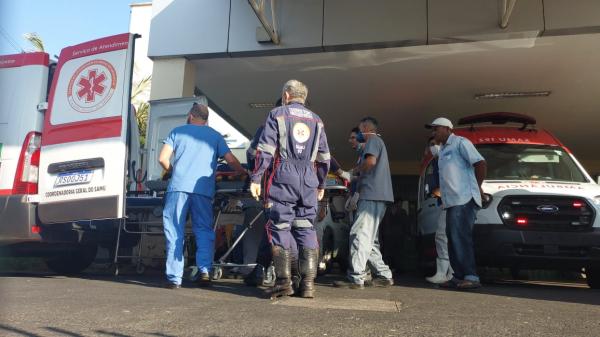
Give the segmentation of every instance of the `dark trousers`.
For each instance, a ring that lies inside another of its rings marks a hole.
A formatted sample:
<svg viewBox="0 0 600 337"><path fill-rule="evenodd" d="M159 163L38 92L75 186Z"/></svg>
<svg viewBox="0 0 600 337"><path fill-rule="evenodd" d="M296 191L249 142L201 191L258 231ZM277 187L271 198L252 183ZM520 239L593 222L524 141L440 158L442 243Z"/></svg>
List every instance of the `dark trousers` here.
<svg viewBox="0 0 600 337"><path fill-rule="evenodd" d="M448 239L449 258L451 266L454 271L454 277L457 279L466 279L472 281L480 281L477 275L473 241L473 235L472 235L476 212L478 208L476 203L472 199L465 204L447 208L446 221L446 232Z"/></svg>

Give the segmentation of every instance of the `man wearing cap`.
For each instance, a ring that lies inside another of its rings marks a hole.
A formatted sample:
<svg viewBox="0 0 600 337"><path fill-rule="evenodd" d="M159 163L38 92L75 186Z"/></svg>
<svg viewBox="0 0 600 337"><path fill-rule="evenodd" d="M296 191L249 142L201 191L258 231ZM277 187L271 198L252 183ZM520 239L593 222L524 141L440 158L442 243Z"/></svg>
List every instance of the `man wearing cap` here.
<svg viewBox="0 0 600 337"><path fill-rule="evenodd" d="M440 184L443 206L446 211L446 231L448 239L449 256L451 266L454 271L452 279L441 286L463 289L472 289L480 287L480 281L477 275L473 244L472 231L475 220L476 211L482 206L482 200L484 196L481 186L486 175L487 167L485 160L468 139L453 134L453 124L446 118L438 118L425 127L433 130L432 134L436 142L442 145L438 157Z"/></svg>

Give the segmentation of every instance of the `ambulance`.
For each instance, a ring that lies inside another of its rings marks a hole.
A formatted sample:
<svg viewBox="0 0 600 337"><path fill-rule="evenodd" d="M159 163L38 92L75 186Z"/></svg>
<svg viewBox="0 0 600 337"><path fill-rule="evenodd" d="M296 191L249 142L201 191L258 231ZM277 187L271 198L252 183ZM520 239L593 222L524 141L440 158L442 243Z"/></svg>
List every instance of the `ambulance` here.
<svg viewBox="0 0 600 337"><path fill-rule="evenodd" d="M46 256L48 266L58 272L77 272L86 268L95 258L98 245L112 242L118 221L125 218L125 200L134 162L140 163L138 132L130 102L134 42L137 35L126 33L96 40L65 48L61 51L55 71L46 53L28 53L0 56L0 204L0 248L3 254ZM100 228L95 220L107 219Z"/></svg>
<svg viewBox="0 0 600 337"><path fill-rule="evenodd" d="M477 212L473 238L477 263L482 266L507 267L514 271L521 269L584 270L590 288L600 288L600 187L589 175L567 147L548 131L535 128L536 120L528 115L501 112L480 114L460 119L454 133L470 140L487 162L487 176L482 187L487 199L482 208ZM437 199L429 185L434 174L431 156L423 159L419 187L417 226L420 243L420 253L423 262L435 258L434 236L440 211Z"/></svg>

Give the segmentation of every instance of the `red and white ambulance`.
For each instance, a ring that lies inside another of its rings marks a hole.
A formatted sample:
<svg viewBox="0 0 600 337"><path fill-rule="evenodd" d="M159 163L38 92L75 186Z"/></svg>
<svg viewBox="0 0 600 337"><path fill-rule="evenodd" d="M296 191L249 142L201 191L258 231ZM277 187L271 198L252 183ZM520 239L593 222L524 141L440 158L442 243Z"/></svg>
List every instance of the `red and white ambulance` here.
<svg viewBox="0 0 600 337"><path fill-rule="evenodd" d="M0 200L0 245L4 252L30 253L41 252L46 257L49 250L54 252L48 260L48 266L62 272L74 272L86 268L94 259L98 243L114 240L115 221L108 221L104 237L92 220L105 219L123 219L125 215L125 196L130 173L130 163L136 159L139 164L139 148L137 124L132 122L130 98L135 35L127 33L96 40L65 48L61 52L49 92L46 113L41 113L45 107L49 69L48 55L43 53L28 53L0 57Z"/></svg>
<svg viewBox="0 0 600 337"><path fill-rule="evenodd" d="M470 140L486 160L488 168L487 177L482 187L489 198L482 209L478 211L474 229L474 244L478 265L510 267L514 269L557 269L580 270L584 267L588 283L592 288L600 288L600 191L600 187L589 175L569 150L548 131L535 128L536 120L526 115L511 113L488 113L461 118L454 133ZM427 258L435 258L433 239L437 225L437 219L441 210L430 186L434 173L432 158L425 158L422 166L418 200L418 232L421 238L421 255Z"/></svg>

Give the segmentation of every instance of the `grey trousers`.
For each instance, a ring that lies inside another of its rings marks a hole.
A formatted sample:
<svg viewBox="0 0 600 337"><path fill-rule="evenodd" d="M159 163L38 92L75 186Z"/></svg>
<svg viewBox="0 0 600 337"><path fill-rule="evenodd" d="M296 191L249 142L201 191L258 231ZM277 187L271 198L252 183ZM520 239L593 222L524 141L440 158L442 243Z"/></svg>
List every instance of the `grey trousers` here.
<svg viewBox="0 0 600 337"><path fill-rule="evenodd" d="M350 267L348 270L348 278L353 282L359 284L363 284L365 280L366 268L370 266L373 276L383 277L388 279L392 279L392 273L390 269L384 262L380 251L377 237L379 226L382 220L386 210L386 203L382 201L359 200L358 207L355 220L350 231Z"/></svg>
<svg viewBox="0 0 600 337"><path fill-rule="evenodd" d="M435 233L435 242L437 254L437 258L444 260L449 260L448 247L448 239L446 233L446 210L443 210L440 214L438 221L438 227Z"/></svg>

